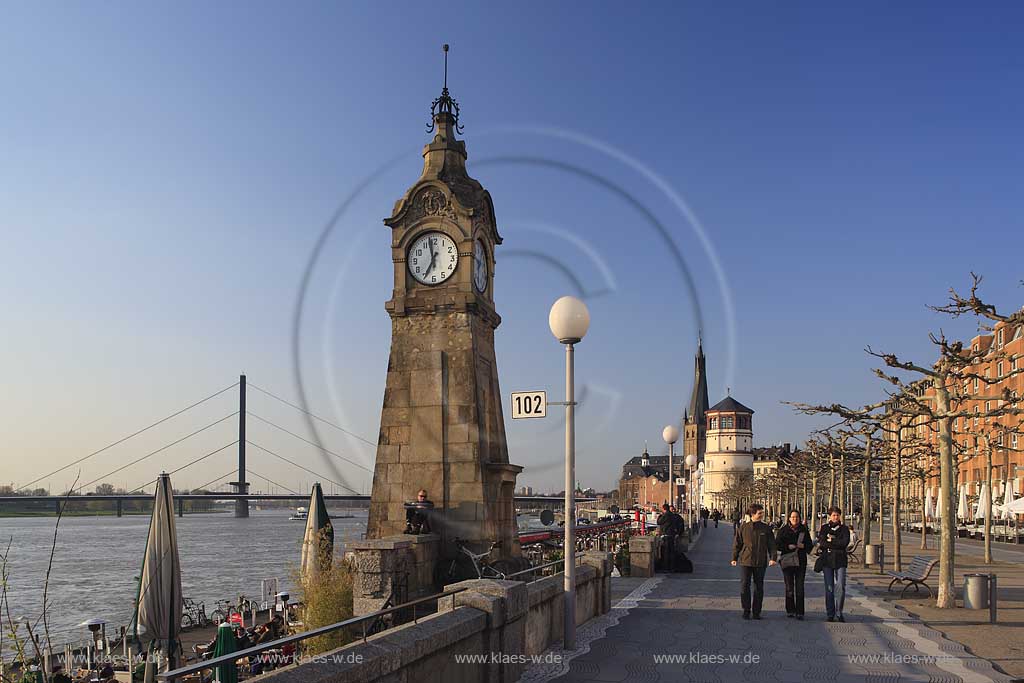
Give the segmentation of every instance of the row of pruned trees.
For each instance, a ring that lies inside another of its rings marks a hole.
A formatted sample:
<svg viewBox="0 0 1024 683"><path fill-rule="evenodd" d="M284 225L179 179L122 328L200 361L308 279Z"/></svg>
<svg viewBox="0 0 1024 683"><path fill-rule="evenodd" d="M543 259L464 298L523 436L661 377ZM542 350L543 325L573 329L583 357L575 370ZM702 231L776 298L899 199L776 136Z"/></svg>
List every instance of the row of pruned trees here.
<svg viewBox="0 0 1024 683"><path fill-rule="evenodd" d="M991 504L993 452L1011 450L1009 435L1020 433L1023 410L1019 396L1006 387L1008 379L1024 371L1024 366L1013 362L1001 344L985 348L951 340L942 333L928 335L939 357L933 362L924 362L868 347L865 351L882 364L872 372L886 385L885 398L865 406L851 406L839 401L829 404L790 403L804 414L828 414L841 421L826 433L847 439L837 451L845 458L851 438L859 444L861 501L869 501L873 487L889 496L895 540L893 561L898 568L901 560L901 518L910 503L906 488L908 482L921 481L920 489L927 496L926 481L937 472L939 479L939 505L943 511L939 534L939 575L936 605L942 608L955 607L954 569L957 528L955 496L960 466L967 460L984 457L990 504L985 512L986 561L991 561ZM972 285L965 296L952 289L947 303L930 309L955 318L970 316L977 320L980 330L992 331L997 324L1024 325L1024 309L1006 315L978 295L981 278L972 273ZM866 541L871 538L871 514L864 514L861 531ZM993 376L985 369L1000 363L1011 370ZM842 465L838 477L846 474ZM829 445L837 437L828 436Z"/></svg>

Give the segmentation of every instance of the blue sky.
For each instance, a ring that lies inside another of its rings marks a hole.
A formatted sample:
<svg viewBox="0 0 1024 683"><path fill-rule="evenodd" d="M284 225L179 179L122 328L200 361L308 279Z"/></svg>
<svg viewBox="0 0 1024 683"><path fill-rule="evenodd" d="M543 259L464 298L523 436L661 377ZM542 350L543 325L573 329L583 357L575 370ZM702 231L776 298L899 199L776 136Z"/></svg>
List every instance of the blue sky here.
<svg viewBox="0 0 1024 683"><path fill-rule="evenodd" d="M974 270L984 274L989 297L1004 307L1020 306L1021 184L1024 55L1018 47L1024 8L1013 4L734 4L521 3L500 7L453 3L443 9L416 3L180 3L162 6L114 3L7 5L1 25L0 300L4 319L3 480L23 483L234 382L238 374L292 401L297 397L291 343L298 285L320 231L352 189L394 159L354 200L318 256L300 329L301 371L312 410L374 441L387 362L391 266L383 217L419 173L430 101L440 93L442 41L452 45L449 87L462 106L471 173L491 191L504 242L497 255L498 352L502 391L542 388L559 395L562 356L546 327L547 308L561 293L584 293L594 316L591 331L577 351L578 377L592 399L579 411L579 479L609 488L622 461L644 447L661 452L661 426L678 419L688 397L698 316L703 322L712 402L731 392L755 411L755 443L801 442L818 423L782 407L781 400L868 402L880 395L863 350L866 343L929 360L928 329L969 337L970 321L948 322L925 310ZM82 465L82 479L91 480L235 410L227 395ZM560 422L508 424L511 461L528 466L521 483L559 489ZM110 479L133 487L235 439L230 421ZM262 424L252 424L250 438L327 475L330 466L315 450ZM254 454L251 469L285 486L304 491L314 476ZM299 415L261 395L251 397L253 412L308 437ZM372 467L373 447L325 427L327 447ZM178 475L178 485L199 485L233 466L226 452ZM666 242L626 195L664 227L697 289L695 300ZM659 182L681 197L703 228L710 252ZM345 483L365 487L365 472L344 467ZM71 483L73 471L49 479L55 489Z"/></svg>

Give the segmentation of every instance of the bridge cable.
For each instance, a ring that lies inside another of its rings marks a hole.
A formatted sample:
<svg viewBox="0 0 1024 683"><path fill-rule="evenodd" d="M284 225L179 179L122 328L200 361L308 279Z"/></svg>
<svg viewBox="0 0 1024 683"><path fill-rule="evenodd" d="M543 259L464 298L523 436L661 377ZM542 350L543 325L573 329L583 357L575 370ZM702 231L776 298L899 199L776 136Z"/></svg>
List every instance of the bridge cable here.
<svg viewBox="0 0 1024 683"><path fill-rule="evenodd" d="M238 386L240 382L236 382L230 386L223 389L164 418L148 426L118 440L108 445L33 481L19 487L19 491L33 485L103 452L167 421Z"/></svg>
<svg viewBox="0 0 1024 683"><path fill-rule="evenodd" d="M190 466L208 458L226 449L238 444L238 440L234 441L189 462L182 466L167 473L168 475L176 473ZM127 492L129 493L142 489L145 487L157 482L159 479L155 479L147 483L132 489Z"/></svg>
<svg viewBox="0 0 1024 683"><path fill-rule="evenodd" d="M266 481L278 487L286 490L296 495L304 495L297 492L288 487L269 479L269 478L256 472L253 470L249 469L249 472L259 478L262 478Z"/></svg>
<svg viewBox="0 0 1024 683"><path fill-rule="evenodd" d="M246 443L255 447L296 467L324 480L346 489L357 495L363 495L362 493L342 483L333 480L319 473L304 467L293 461L253 442L247 440Z"/></svg>
<svg viewBox="0 0 1024 683"><path fill-rule="evenodd" d="M206 490L206 486L207 487L228 477L237 474L237 469L234 468L223 475L192 489L193 490Z"/></svg>
<svg viewBox="0 0 1024 683"><path fill-rule="evenodd" d="M309 440L274 423L251 412L247 412L247 416L252 417L292 436L326 453L342 460L350 464L360 468L369 473L372 473L372 470L363 465L353 461L341 455L323 447Z"/></svg>
<svg viewBox="0 0 1024 683"><path fill-rule="evenodd" d="M255 389L305 414L313 418L345 433L371 446L377 447L377 444L330 421L316 415L262 388L248 382L247 386Z"/></svg>
<svg viewBox="0 0 1024 683"><path fill-rule="evenodd" d="M235 412L203 427L183 437L154 451L89 482L74 490L80 491L93 484L151 457L200 433L229 419L238 415L239 411Z"/></svg>

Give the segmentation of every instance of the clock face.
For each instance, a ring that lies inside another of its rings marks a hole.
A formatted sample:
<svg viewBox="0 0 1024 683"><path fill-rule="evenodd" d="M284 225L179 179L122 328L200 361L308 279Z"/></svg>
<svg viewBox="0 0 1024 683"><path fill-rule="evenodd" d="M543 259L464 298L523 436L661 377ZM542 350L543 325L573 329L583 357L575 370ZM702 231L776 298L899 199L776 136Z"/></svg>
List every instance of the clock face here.
<svg viewBox="0 0 1024 683"><path fill-rule="evenodd" d="M476 240L474 246L474 259L473 278L474 284L478 292L485 293L488 280L488 264L486 251L481 240Z"/></svg>
<svg viewBox="0 0 1024 683"><path fill-rule="evenodd" d="M425 233L416 239L410 247L407 256L407 261L409 272L418 282L428 285L437 285L443 283L452 275L458 264L458 250L453 240L445 234L437 231Z"/></svg>

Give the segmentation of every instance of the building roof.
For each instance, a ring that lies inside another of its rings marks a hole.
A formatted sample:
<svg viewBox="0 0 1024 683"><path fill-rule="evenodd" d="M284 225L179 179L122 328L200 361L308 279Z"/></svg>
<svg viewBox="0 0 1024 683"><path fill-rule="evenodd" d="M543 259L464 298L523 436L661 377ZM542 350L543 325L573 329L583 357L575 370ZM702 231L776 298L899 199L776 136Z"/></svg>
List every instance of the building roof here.
<svg viewBox="0 0 1024 683"><path fill-rule="evenodd" d="M730 396L727 397L708 410L708 412L720 411L727 412L743 412L753 414L754 411L735 400Z"/></svg>

